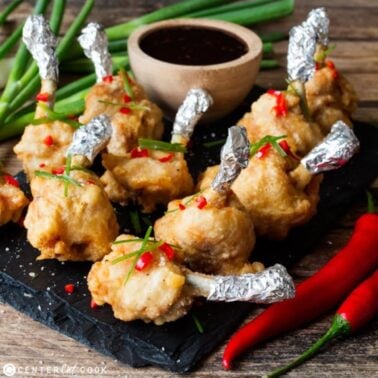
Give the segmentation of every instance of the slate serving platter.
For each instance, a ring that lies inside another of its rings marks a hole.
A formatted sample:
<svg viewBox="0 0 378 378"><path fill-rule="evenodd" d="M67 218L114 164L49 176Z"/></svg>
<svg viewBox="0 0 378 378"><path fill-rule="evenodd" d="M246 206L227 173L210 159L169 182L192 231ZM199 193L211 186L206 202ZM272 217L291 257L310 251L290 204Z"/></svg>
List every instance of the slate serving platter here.
<svg viewBox="0 0 378 378"><path fill-rule="evenodd" d="M250 311L253 305L244 303L199 303L190 314L175 322L159 326L138 321L127 323L116 320L109 306L90 309L90 296L86 283L86 276L90 268L90 263L62 263L55 261L35 261L38 252L26 241L26 230L17 225L10 224L0 228L0 299L36 320L97 350L135 367L153 365L176 372L185 372L193 369L197 363L237 328ZM331 228L336 219L347 210L351 203L378 175L378 130L371 125L356 123L355 131L361 142L361 151L353 160L340 170L327 174L321 188L321 199L317 214L307 225L293 230L284 242L271 242L259 240L253 254L253 261L259 260L268 265L279 262L289 267L313 248L324 233ZM261 93L261 89L255 88L243 104L232 114L220 122L198 127L193 137L191 149L187 157L193 176L197 176L206 166L218 163L221 145L205 148L202 143L226 138L228 127L235 123ZM133 232L129 214L130 208L115 207L122 231ZM142 234L147 226L163 213L158 211L150 216L142 218ZM204 326L205 332L201 335L196 328L191 314L195 314ZM69 296L64 290L64 286L69 283L75 284L75 292ZM25 191L29 191L24 176L21 172L18 177ZM166 134L167 140L171 125L167 121Z"/></svg>

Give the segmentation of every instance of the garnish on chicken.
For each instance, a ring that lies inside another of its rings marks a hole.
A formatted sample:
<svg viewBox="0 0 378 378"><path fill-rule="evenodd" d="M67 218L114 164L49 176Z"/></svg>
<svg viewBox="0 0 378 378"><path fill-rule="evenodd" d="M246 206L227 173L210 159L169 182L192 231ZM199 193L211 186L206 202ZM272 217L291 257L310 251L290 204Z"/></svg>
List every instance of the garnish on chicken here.
<svg viewBox="0 0 378 378"><path fill-rule="evenodd" d="M96 175L82 166L92 162L101 145L110 138L111 128L109 118L105 115L94 118L91 123L78 129L68 150L68 155L66 165L51 172L37 171L31 183L31 188L33 199L30 205L24 222L27 230L27 237L31 244L41 252L39 259L57 259L63 261L95 261L100 259L109 252L111 243L118 233L118 224L112 207L100 181ZM92 136L85 141L85 135L93 132Z"/></svg>
<svg viewBox="0 0 378 378"><path fill-rule="evenodd" d="M212 183L212 187L192 196L170 202L166 214L155 223L155 235L158 240L163 240L179 247L185 264L192 270L208 273L223 274L246 272L253 272L262 268L261 264L249 264L248 259L255 243L254 228L251 218L230 188L231 184L248 162L249 146L245 129L234 126L229 129L229 135L226 143L222 150L222 162L216 178Z"/></svg>
<svg viewBox="0 0 378 378"><path fill-rule="evenodd" d="M185 315L191 307L195 297L203 297L215 301L245 301L263 303L270 303L294 296L294 285L291 278L282 266L277 265L262 273L254 275L250 274L237 276L211 276L192 272L182 266L174 248L166 243L157 241L150 237L153 228L149 228L144 238L140 239L130 235L120 235L113 244L112 251L101 260L93 265L88 275L88 285L93 300L97 305L110 304L116 318L126 321L140 319L146 322L152 321L158 325L175 320ZM268 274L275 277L268 281L264 276Z"/></svg>
<svg viewBox="0 0 378 378"><path fill-rule="evenodd" d="M135 81L131 79L125 71L121 70L118 75L112 75L112 64L111 57L108 51L108 43L106 35L98 23L90 23L82 31L79 41L87 57L92 60L96 70L97 82L90 90L85 101L85 111L79 119L81 123L88 123L92 118L101 114L105 114L111 117L113 130L112 137L107 147L107 151L116 156L123 156L138 145L138 138L160 139L164 129L161 110L153 103L147 99L143 90Z"/></svg>
<svg viewBox="0 0 378 378"><path fill-rule="evenodd" d="M169 201L193 193L193 181L184 157L185 147L189 141L195 126L202 114L207 111L212 102L210 95L202 89L191 89L188 94L177 114L173 128L171 143L143 139L139 139L139 146L135 148L126 156L116 156L110 153L103 154L103 164L107 170L101 179L105 185L105 189L112 201L119 202L123 204L132 199L140 204L145 212L152 212L158 204L166 205Z"/></svg>
<svg viewBox="0 0 378 378"><path fill-rule="evenodd" d="M35 122L25 128L25 130L19 143L14 147L14 151L18 157L22 162L24 170L30 180L32 179L36 170L50 171L65 164L65 153L71 141L74 130L70 124L63 121L54 121L51 115L58 78L58 62L55 53L56 40L47 22L40 16L30 16L27 20L23 32L24 40L27 47L38 65L40 74L42 80L41 91L37 97L37 106L35 116ZM51 59L44 59L47 53ZM33 28L37 23L41 28ZM42 31L42 35L37 34ZM41 54L43 50L45 54Z"/></svg>

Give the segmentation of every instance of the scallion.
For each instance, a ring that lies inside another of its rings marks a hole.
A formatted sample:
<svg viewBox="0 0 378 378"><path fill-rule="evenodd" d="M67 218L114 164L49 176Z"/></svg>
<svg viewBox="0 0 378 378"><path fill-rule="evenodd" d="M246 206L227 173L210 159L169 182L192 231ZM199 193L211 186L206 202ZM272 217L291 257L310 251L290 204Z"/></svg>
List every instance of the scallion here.
<svg viewBox="0 0 378 378"><path fill-rule="evenodd" d="M282 139L286 138L286 135L279 136L275 136L267 135L257 142L250 145L250 157L252 157L263 147L268 144L272 145L277 151L280 155L284 157L288 155L286 153L283 149L279 144L278 141Z"/></svg>
<svg viewBox="0 0 378 378"><path fill-rule="evenodd" d="M4 24L6 21L8 17L23 1L24 0L13 0L4 10L4 11L0 13L0 26Z"/></svg>
<svg viewBox="0 0 378 378"><path fill-rule="evenodd" d="M185 153L186 151L186 147L179 143L172 143L156 140L140 138L139 140L138 138L139 147L148 149L153 150L163 151L170 152L180 152Z"/></svg>

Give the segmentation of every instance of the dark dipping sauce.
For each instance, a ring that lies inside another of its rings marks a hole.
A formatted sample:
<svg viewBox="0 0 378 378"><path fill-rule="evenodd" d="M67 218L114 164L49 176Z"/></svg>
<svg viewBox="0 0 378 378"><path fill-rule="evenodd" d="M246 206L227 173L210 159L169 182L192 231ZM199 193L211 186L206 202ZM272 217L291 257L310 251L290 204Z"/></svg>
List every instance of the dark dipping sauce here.
<svg viewBox="0 0 378 378"><path fill-rule="evenodd" d="M185 65L207 65L218 64L234 60L242 56L248 52L248 48L246 44L237 37L229 33L216 29L204 27L190 26L178 26L159 29L148 34L139 43L141 49L150 56L159 60L171 63Z"/></svg>

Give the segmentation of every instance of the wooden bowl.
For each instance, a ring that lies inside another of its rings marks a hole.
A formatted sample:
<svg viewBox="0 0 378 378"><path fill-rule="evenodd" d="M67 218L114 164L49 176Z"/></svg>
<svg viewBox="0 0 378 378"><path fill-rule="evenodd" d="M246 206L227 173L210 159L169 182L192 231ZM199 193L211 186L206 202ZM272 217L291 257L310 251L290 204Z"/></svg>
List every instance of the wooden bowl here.
<svg viewBox="0 0 378 378"><path fill-rule="evenodd" d="M184 99L189 89L197 87L207 90L212 96L214 100L214 104L202 119L206 122L213 121L223 117L233 111L243 100L252 88L258 72L262 55L262 43L260 38L252 31L241 26L228 22L204 19L180 19L159 22L138 28L128 39L128 49L131 67L137 80L144 88L149 98L161 107L167 117L173 119L178 108ZM196 26L219 30L232 35L244 42L247 48L247 52L239 58L224 63L198 66L175 64L156 59L145 53L140 46L140 41L148 34L159 29L179 26Z"/></svg>

